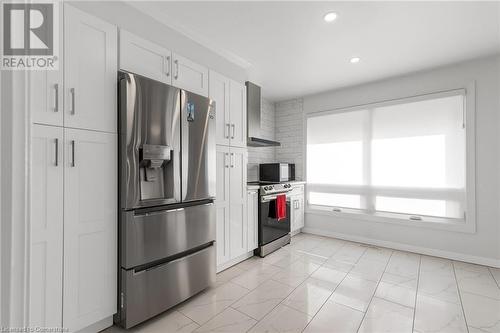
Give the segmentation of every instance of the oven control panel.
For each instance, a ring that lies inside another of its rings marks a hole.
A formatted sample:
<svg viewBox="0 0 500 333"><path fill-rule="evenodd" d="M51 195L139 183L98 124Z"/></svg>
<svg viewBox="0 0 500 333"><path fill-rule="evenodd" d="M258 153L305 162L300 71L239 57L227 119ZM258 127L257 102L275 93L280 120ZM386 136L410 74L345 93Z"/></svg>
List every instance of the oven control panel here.
<svg viewBox="0 0 500 333"><path fill-rule="evenodd" d="M281 183L279 184L274 184L264 185L260 187L260 191L262 195L268 194L272 194L283 193L290 191L292 187L292 185L288 183Z"/></svg>

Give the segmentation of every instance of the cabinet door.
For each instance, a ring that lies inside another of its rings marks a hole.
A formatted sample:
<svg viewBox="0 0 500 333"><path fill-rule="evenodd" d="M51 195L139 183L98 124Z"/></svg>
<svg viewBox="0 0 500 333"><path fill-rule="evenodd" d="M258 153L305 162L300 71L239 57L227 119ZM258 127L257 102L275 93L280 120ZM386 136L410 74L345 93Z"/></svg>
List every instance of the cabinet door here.
<svg viewBox="0 0 500 333"><path fill-rule="evenodd" d="M64 207L64 300L63 325L71 331L76 331L116 313L117 266L117 134L71 129L65 129Z"/></svg>
<svg viewBox="0 0 500 333"><path fill-rule="evenodd" d="M63 126L63 50L59 49L58 61L59 69L42 71L42 70L29 71L29 105L31 117L31 121L35 123L59 126ZM62 18L63 20L62 10L59 10L59 17L57 22L54 22L54 28L59 27L59 46L63 45L63 40Z"/></svg>
<svg viewBox="0 0 500 333"><path fill-rule="evenodd" d="M297 224L296 218L297 216L297 200L296 196L290 196L291 210L290 215L290 220L291 232L293 232L297 230L296 224Z"/></svg>
<svg viewBox="0 0 500 333"><path fill-rule="evenodd" d="M303 195L298 198L298 205L297 214L296 221L297 219L296 225L297 229L300 229L304 227L305 225L305 219L304 212L305 214L304 203L304 197Z"/></svg>
<svg viewBox="0 0 500 333"><path fill-rule="evenodd" d="M229 99L230 83L229 79L213 71L210 71L209 76L209 97L216 102L216 144L229 145L230 127Z"/></svg>
<svg viewBox="0 0 500 333"><path fill-rule="evenodd" d="M35 125L32 127L31 152L31 234L29 313L29 324L33 327L62 327L63 249L63 160L62 156L63 138L63 129L58 127Z"/></svg>
<svg viewBox="0 0 500 333"><path fill-rule="evenodd" d="M247 233L247 237L248 241L247 248L247 252L252 251L258 247L258 190L247 191L247 226L248 224Z"/></svg>
<svg viewBox="0 0 500 333"><path fill-rule="evenodd" d="M217 222L216 231L217 259L217 266L220 266L230 260L229 226L230 202L230 174L229 170L230 164L230 156L229 147L225 146L217 146L216 159L217 169L216 180L217 178L216 199Z"/></svg>
<svg viewBox="0 0 500 333"><path fill-rule="evenodd" d="M116 101L117 97L117 30L115 26L83 12L69 5L65 5L64 25L65 29L64 45L65 55L64 77L65 81L65 110L64 123L66 127L89 129L116 133L117 121Z"/></svg>
<svg viewBox="0 0 500 333"><path fill-rule="evenodd" d="M31 119L33 123L59 126L63 126L63 100L62 96L63 92L62 77L62 70L52 71L31 71L29 74L29 106L31 115Z"/></svg>
<svg viewBox="0 0 500 333"><path fill-rule="evenodd" d="M171 84L171 51L149 41L139 37L127 31L120 29L119 64L120 69L141 75L167 84Z"/></svg>
<svg viewBox="0 0 500 333"><path fill-rule="evenodd" d="M230 248L231 258L235 258L247 252L247 213L246 209L247 203L247 154L246 149L236 148L231 148L230 151L230 221Z"/></svg>
<svg viewBox="0 0 500 333"><path fill-rule="evenodd" d="M231 146L242 147L246 147L247 138L246 129L246 123L247 119L246 114L246 86L239 83L231 80L230 85L230 131L230 141Z"/></svg>
<svg viewBox="0 0 500 333"><path fill-rule="evenodd" d="M207 68L179 55L174 53L173 56L172 77L172 85L191 92L208 97L208 68Z"/></svg>

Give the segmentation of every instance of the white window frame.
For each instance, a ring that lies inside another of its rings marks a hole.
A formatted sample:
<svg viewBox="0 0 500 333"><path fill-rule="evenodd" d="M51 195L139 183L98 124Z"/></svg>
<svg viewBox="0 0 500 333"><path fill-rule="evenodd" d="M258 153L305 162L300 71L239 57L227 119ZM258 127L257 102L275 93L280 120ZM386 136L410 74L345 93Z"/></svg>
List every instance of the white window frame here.
<svg viewBox="0 0 500 333"><path fill-rule="evenodd" d="M341 108L324 111L310 113L305 116L304 128L305 142L305 154L304 165L305 175L307 175L307 122L309 118L334 114L364 110L393 105L446 97L460 94L464 96L464 124L466 140L466 158L465 165L466 169L465 182L466 197L465 202L465 213L463 218L452 218L417 215L422 219L418 220L412 220L412 214L397 213L376 211L372 209L357 209L315 205L309 204L309 194L313 192L352 194L369 193L369 197L373 198L377 195L388 195L408 198L411 193L411 198L434 199L449 198L464 192L450 189L426 189L382 187L377 186L375 191L373 186L359 185L332 185L307 183L306 192L307 203L306 208L306 213L310 214L325 215L348 219L405 225L469 233L476 233L475 165L476 161L475 154L475 83L474 81L463 87L438 91L412 96ZM364 153L369 155L370 151L365 149Z"/></svg>

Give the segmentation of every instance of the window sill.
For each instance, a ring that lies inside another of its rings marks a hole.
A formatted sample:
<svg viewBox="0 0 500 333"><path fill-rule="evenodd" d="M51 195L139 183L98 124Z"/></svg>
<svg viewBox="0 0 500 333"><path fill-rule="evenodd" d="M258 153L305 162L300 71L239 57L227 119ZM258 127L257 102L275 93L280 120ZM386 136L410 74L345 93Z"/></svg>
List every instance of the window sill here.
<svg viewBox="0 0 500 333"><path fill-rule="evenodd" d="M410 220L408 215L392 213L377 212L372 214L352 209L344 209L340 212L333 211L333 207L315 206L308 205L306 209L306 214L329 216L334 217L354 220L358 220L380 223L385 223L401 225L414 227L434 229L450 231L466 233L475 233L475 221L470 221L472 220L432 217L422 217L422 220Z"/></svg>

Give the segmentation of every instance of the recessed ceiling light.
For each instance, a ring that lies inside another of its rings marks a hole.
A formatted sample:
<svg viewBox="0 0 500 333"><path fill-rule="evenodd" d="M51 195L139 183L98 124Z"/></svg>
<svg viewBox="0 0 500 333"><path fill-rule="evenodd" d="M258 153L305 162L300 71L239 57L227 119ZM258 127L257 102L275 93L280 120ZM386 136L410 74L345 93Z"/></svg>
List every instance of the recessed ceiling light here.
<svg viewBox="0 0 500 333"><path fill-rule="evenodd" d="M360 62L361 59L358 57L354 57L350 59L350 63L354 63L352 64Z"/></svg>
<svg viewBox="0 0 500 333"><path fill-rule="evenodd" d="M332 22L337 18L337 14L334 12L330 12L324 15L324 21L328 22Z"/></svg>

